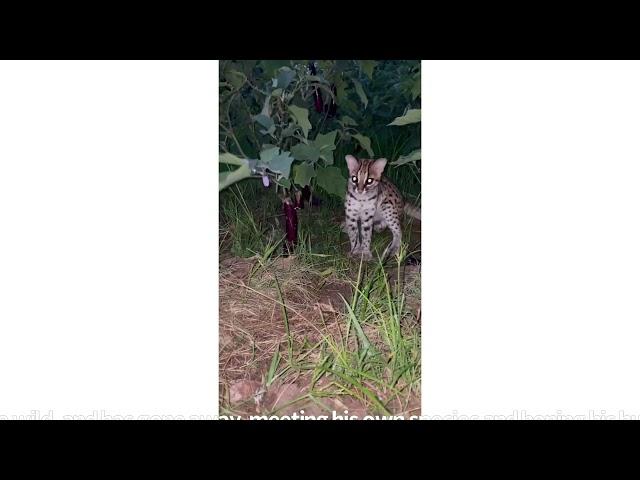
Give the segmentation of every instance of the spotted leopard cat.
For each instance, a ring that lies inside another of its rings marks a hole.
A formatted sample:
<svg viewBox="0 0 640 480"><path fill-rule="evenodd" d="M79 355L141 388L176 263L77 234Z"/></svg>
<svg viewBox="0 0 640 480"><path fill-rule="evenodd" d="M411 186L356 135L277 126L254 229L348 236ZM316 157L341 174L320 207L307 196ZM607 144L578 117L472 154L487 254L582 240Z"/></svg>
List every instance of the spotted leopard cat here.
<svg viewBox="0 0 640 480"><path fill-rule="evenodd" d="M370 250L372 231L380 232L388 227L392 233L393 239L383 253L383 259L390 255L395 255L399 250L402 236L401 219L403 212L415 218L420 219L420 210L412 205L405 203L402 196L398 190L383 174L387 159L358 159L350 154L346 158L350 176L348 183L345 204L346 219L344 227L349 237L351 246L351 254L358 257L362 256L366 261L373 258Z"/></svg>

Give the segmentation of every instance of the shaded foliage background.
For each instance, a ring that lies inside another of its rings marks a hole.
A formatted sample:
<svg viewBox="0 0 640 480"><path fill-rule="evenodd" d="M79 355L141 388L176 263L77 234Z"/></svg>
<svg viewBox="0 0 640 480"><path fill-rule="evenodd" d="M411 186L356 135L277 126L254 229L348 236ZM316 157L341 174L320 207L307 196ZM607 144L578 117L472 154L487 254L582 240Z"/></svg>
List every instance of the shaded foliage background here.
<svg viewBox="0 0 640 480"><path fill-rule="evenodd" d="M388 158L385 173L412 204L420 203L420 61L331 60L246 60L220 62L220 227L221 409L230 412L284 412L283 408L378 412L410 412L419 410L420 378L420 266L404 260L420 258L420 226L404 218L402 254L387 264L358 262L348 255L349 241L341 227L347 178L346 153L366 158ZM384 233L373 238L372 251L382 252L389 240Z"/></svg>
<svg viewBox="0 0 640 480"><path fill-rule="evenodd" d="M405 195L419 196L420 186L420 61L416 60L350 60L227 60L220 63L220 189L249 176L263 177L265 185L273 182L292 191L307 185L338 201L344 195L347 174L344 155L348 153L371 158L385 157L391 162L385 174L397 183Z"/></svg>

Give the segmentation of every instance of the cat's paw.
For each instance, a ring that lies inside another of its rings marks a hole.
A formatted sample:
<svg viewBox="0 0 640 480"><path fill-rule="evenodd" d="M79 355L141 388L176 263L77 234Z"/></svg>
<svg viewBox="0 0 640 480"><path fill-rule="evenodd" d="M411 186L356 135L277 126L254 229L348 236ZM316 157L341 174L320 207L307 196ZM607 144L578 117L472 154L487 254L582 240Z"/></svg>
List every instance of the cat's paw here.
<svg viewBox="0 0 640 480"><path fill-rule="evenodd" d="M359 250L354 256L359 260L361 258L366 261L370 261L374 258L373 257L370 251Z"/></svg>

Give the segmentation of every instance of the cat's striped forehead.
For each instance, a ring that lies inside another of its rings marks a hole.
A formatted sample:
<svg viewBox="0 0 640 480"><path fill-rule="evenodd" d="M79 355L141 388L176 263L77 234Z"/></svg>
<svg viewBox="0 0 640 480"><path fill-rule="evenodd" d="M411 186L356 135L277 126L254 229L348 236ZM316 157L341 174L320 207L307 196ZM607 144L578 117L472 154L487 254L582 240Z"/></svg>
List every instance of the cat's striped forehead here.
<svg viewBox="0 0 640 480"><path fill-rule="evenodd" d="M352 172L360 179L365 180L368 178L380 179L381 173L375 169L370 169L376 160L374 159L358 159L359 164L357 172Z"/></svg>
<svg viewBox="0 0 640 480"><path fill-rule="evenodd" d="M350 179L349 188L357 188L360 193L366 189L376 188L382 177L382 174L387 162L385 158L375 159L358 159L350 154L345 157L349 169Z"/></svg>

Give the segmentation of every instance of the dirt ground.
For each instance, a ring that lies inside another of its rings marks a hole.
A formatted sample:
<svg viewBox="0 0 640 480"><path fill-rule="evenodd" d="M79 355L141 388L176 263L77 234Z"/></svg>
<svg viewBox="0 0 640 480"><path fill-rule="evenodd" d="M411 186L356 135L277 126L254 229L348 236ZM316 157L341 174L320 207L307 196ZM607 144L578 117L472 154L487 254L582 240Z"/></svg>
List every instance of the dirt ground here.
<svg viewBox="0 0 640 480"><path fill-rule="evenodd" d="M266 268L261 268L259 260L255 258L226 257L220 261L219 305L220 332L219 349L220 415L231 414L247 418L252 415L268 415L275 411L279 416L302 412L310 416L332 415L327 413L334 411L339 415L345 412L359 418L371 414L363 402L350 396L329 396L319 399L306 396L313 381L310 374L289 375L274 381L267 387L265 381L276 351L287 343L287 338L294 337L298 345L315 345L327 336L340 337L345 304L352 296L352 283L311 270L300 269L295 256L278 258ZM411 415L420 415L420 397L416 394L408 401L391 405L393 413L407 418ZM401 270L401 282L419 282L420 270L419 259L412 258ZM408 308L414 312L419 326L420 316L420 296L418 287L417 294L407 296ZM331 381L324 376L315 385L316 390ZM391 282L399 276L396 268L388 271ZM314 360L315 352L310 347L308 360ZM286 304L287 319L281 304ZM418 222L416 239L420 239ZM282 302L279 297L279 291L283 292Z"/></svg>

